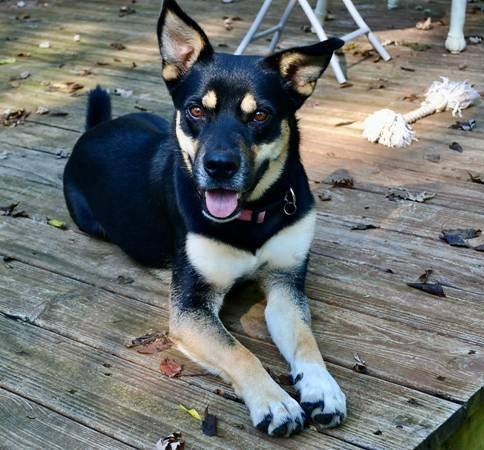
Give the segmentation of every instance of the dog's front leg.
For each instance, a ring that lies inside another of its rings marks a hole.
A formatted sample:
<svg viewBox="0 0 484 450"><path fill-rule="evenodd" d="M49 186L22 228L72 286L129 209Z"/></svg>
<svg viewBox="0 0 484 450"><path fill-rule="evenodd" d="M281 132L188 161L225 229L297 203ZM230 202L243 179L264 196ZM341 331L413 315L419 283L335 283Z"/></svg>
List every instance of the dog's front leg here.
<svg viewBox="0 0 484 450"><path fill-rule="evenodd" d="M304 413L299 404L272 380L258 359L232 336L220 321L218 314L225 293L211 287L200 279L195 270L185 267L174 271L171 303L170 324L170 336L181 350L191 358L209 370L219 375L232 384L235 390L244 400L249 410L253 424L259 429L275 436L286 436L302 430L304 423Z"/></svg>
<svg viewBox="0 0 484 450"><path fill-rule="evenodd" d="M300 403L306 414L319 429L333 427L339 425L346 415L346 398L337 383L328 371L326 367L310 327L310 314L308 300L303 291L304 279L304 269L291 273L274 273L267 276L263 283L267 298L267 306L265 312L265 316L269 331L274 342L290 365L292 378L300 396Z"/></svg>

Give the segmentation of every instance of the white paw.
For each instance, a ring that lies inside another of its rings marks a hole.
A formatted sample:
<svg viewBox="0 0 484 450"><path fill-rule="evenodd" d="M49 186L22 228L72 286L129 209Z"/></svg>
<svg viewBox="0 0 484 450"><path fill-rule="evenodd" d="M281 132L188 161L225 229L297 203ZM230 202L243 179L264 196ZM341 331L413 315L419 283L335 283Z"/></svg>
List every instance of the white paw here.
<svg viewBox="0 0 484 450"><path fill-rule="evenodd" d="M267 433L272 436L283 437L287 437L295 433L302 431L304 426L304 413L300 405L279 386L271 380L263 383L264 387L260 386L254 386L245 392L243 396L246 404L249 409L252 422L256 428Z"/></svg>
<svg viewBox="0 0 484 450"><path fill-rule="evenodd" d="M319 429L331 428L340 425L346 416L346 397L335 380L329 373L324 366L316 363L299 363L293 367L292 375L296 388L300 395L300 403L304 410L308 419Z"/></svg>

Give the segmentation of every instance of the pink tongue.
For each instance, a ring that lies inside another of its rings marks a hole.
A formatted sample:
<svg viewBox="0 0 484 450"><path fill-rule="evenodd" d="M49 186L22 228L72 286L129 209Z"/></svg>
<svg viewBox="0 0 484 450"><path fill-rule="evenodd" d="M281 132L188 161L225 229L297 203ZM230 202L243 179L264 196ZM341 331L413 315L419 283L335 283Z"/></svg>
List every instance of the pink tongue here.
<svg viewBox="0 0 484 450"><path fill-rule="evenodd" d="M230 216L237 209L238 203L238 198L237 193L232 191L218 190L208 190L205 194L206 205L208 210L212 216L219 218L225 218Z"/></svg>

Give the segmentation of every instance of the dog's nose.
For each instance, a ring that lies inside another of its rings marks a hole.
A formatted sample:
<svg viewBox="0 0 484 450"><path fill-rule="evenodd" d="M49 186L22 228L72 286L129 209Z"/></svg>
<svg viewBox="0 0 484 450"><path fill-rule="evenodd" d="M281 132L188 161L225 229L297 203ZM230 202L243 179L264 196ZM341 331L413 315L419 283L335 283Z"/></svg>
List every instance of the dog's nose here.
<svg viewBox="0 0 484 450"><path fill-rule="evenodd" d="M206 154L204 158L204 167L206 172L212 177L218 180L230 179L238 170L240 166L240 156L229 151L211 151Z"/></svg>

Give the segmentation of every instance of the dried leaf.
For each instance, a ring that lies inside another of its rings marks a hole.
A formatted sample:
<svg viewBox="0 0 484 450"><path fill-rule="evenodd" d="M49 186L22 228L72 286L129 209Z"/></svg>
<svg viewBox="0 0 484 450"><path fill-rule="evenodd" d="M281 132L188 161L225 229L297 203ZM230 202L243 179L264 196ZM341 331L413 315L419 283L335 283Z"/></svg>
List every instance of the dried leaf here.
<svg viewBox="0 0 484 450"><path fill-rule="evenodd" d="M461 145L457 142L452 142L449 146L450 149L461 153L463 152L463 149Z"/></svg>
<svg viewBox="0 0 484 450"><path fill-rule="evenodd" d="M408 95L405 95L402 99L410 102L414 102L418 100L420 98L414 93L412 93Z"/></svg>
<svg viewBox="0 0 484 450"><path fill-rule="evenodd" d="M427 283L429 280L433 272L433 270L431 269L426 269L424 273L423 274L419 276L418 280L423 283Z"/></svg>
<svg viewBox="0 0 484 450"><path fill-rule="evenodd" d="M481 234L481 230L477 229L448 229L446 230L442 230L440 237L440 239L446 242L451 246L468 248L469 244L464 240L469 239L473 239L477 237Z"/></svg>
<svg viewBox="0 0 484 450"><path fill-rule="evenodd" d="M473 45L481 44L484 38L480 35L470 35L466 37L466 39L468 44Z"/></svg>
<svg viewBox="0 0 484 450"><path fill-rule="evenodd" d="M54 110L50 112L50 116L55 117L64 117L68 115L69 113L64 111Z"/></svg>
<svg viewBox="0 0 484 450"><path fill-rule="evenodd" d="M0 212L2 216L5 216L15 218L29 218L30 216L23 210L17 210L19 203L13 203L6 206L0 206Z"/></svg>
<svg viewBox="0 0 484 450"><path fill-rule="evenodd" d="M49 109L48 108L43 106L39 106L36 111L35 113L40 115L44 115L49 113Z"/></svg>
<svg viewBox="0 0 484 450"><path fill-rule="evenodd" d="M218 388L214 390L214 392L215 394L221 396L226 399L237 402L238 403L243 403L243 400L235 395L227 392L222 389Z"/></svg>
<svg viewBox="0 0 484 450"><path fill-rule="evenodd" d="M185 443L182 437L182 432L175 432L167 437L162 438L157 442L154 450L185 450Z"/></svg>
<svg viewBox="0 0 484 450"><path fill-rule="evenodd" d="M432 27L431 21L431 17L429 17L424 21L420 21L416 23L416 28L419 30L427 31L431 29Z"/></svg>
<svg viewBox="0 0 484 450"><path fill-rule="evenodd" d="M1 122L3 126L8 127L14 127L24 124L25 120L31 113L22 108L16 110L12 110L8 109L3 112L2 122Z"/></svg>
<svg viewBox="0 0 484 450"><path fill-rule="evenodd" d="M318 198L322 201L330 201L332 198L332 196L330 192L326 190L324 191L323 191L318 194Z"/></svg>
<svg viewBox="0 0 484 450"><path fill-rule="evenodd" d="M484 184L484 173L477 174L473 174L470 172L468 172L470 179L472 182L480 184Z"/></svg>
<svg viewBox="0 0 484 450"><path fill-rule="evenodd" d="M431 45L418 42L407 42L405 41L401 43L404 46L410 48L415 51L419 51L420 52L425 51L431 48Z"/></svg>
<svg viewBox="0 0 484 450"><path fill-rule="evenodd" d="M141 346L137 351L138 353L143 354L152 354L156 353L161 352L170 348L175 344L170 340L166 334L147 344Z"/></svg>
<svg viewBox="0 0 484 450"><path fill-rule="evenodd" d="M338 169L329 175L324 181L326 184L331 184L335 187L354 188L354 180L348 170L344 169Z"/></svg>
<svg viewBox="0 0 484 450"><path fill-rule="evenodd" d="M343 88L342 89L346 88L350 88L354 85L351 83L346 81L344 82L339 84L339 88Z"/></svg>
<svg viewBox="0 0 484 450"><path fill-rule="evenodd" d="M56 154L56 159L65 159L69 157L70 156L70 152L63 150L59 150Z"/></svg>
<svg viewBox="0 0 484 450"><path fill-rule="evenodd" d="M40 43L39 44L39 48L46 49L50 48L51 46L50 42L48 41L44 41Z"/></svg>
<svg viewBox="0 0 484 450"><path fill-rule="evenodd" d="M201 429L202 433L208 436L216 436L217 434L217 417L214 415L209 413L208 406L207 406L205 410L204 418L201 423Z"/></svg>
<svg viewBox="0 0 484 450"><path fill-rule="evenodd" d="M66 230L67 228L66 223L60 220L56 219L47 219L47 223L51 226L62 230Z"/></svg>
<svg viewBox="0 0 484 450"><path fill-rule="evenodd" d="M231 18L226 18L223 22L224 27L227 31L231 31L233 28L233 22Z"/></svg>
<svg viewBox="0 0 484 450"><path fill-rule="evenodd" d="M181 373L182 372L182 368L178 363L176 360L172 359L164 358L160 363L160 371L166 376L170 378L178 377Z"/></svg>
<svg viewBox="0 0 484 450"><path fill-rule="evenodd" d="M360 223L353 225L351 228L351 230L362 230L379 229L380 227L381 226L371 224Z"/></svg>
<svg viewBox="0 0 484 450"><path fill-rule="evenodd" d="M133 92L132 90L127 90L120 88L116 88L113 90L113 94L117 96L120 96L124 98L128 98L132 96Z"/></svg>
<svg viewBox="0 0 484 450"><path fill-rule="evenodd" d="M445 293L442 286L440 282L436 281L438 282L430 283L407 283L408 286L417 289L421 290L432 295L433 295L441 297L446 297Z"/></svg>
<svg viewBox="0 0 484 450"><path fill-rule="evenodd" d="M366 373L368 372L367 368L367 364L366 361L363 360L358 353L354 353L354 355L353 355L356 362L353 367L353 370L359 373Z"/></svg>
<svg viewBox="0 0 484 450"><path fill-rule="evenodd" d="M73 36L73 40L77 42L79 42L81 38L82 37L78 34L76 34Z"/></svg>
<svg viewBox="0 0 484 450"><path fill-rule="evenodd" d="M424 191L418 192L412 192L405 188L389 188L389 192L385 196L390 200L395 201L399 199L417 202L421 203L426 201L435 197L436 194Z"/></svg>
<svg viewBox="0 0 484 450"><path fill-rule="evenodd" d="M189 409L183 405L181 404L179 404L179 408L194 418L200 421L202 421L202 419L200 415L197 410L193 408Z"/></svg>
<svg viewBox="0 0 484 450"><path fill-rule="evenodd" d="M370 83L369 87L368 85L368 90L382 89L386 88L385 82L387 81L387 80L380 78L374 82Z"/></svg>
<svg viewBox="0 0 484 450"><path fill-rule="evenodd" d="M408 67L404 66L400 66L400 69L404 71L413 72L415 72L415 69L413 68Z"/></svg>
<svg viewBox="0 0 484 450"><path fill-rule="evenodd" d="M122 6L119 11L119 17L124 17L128 15L135 14L136 12L136 10L130 6Z"/></svg>
<svg viewBox="0 0 484 450"><path fill-rule="evenodd" d="M110 47L116 50L122 50L126 49L126 46L123 44L118 42L114 42L109 44Z"/></svg>
<svg viewBox="0 0 484 450"><path fill-rule="evenodd" d="M150 343L155 341L156 339L166 335L168 334L165 332L150 332L141 336L130 340L124 345L128 348L144 345L146 345Z"/></svg>
<svg viewBox="0 0 484 450"><path fill-rule="evenodd" d="M448 127L451 129L456 129L466 131L472 131L476 126L476 120L474 119L470 119L467 121L457 121L453 124Z"/></svg>
<svg viewBox="0 0 484 450"><path fill-rule="evenodd" d="M72 94L84 88L85 87L81 84L74 81L64 81L66 82L62 82L50 83L46 84L48 88L47 90L50 92L61 92L65 93Z"/></svg>
<svg viewBox="0 0 484 450"><path fill-rule="evenodd" d="M126 285L134 283L134 279L130 277L122 275L120 275L117 277L117 281L119 284Z"/></svg>
<svg viewBox="0 0 484 450"><path fill-rule="evenodd" d="M339 122L334 125L336 127L347 126L352 124L356 122L357 121L351 120L353 121L347 121Z"/></svg>

